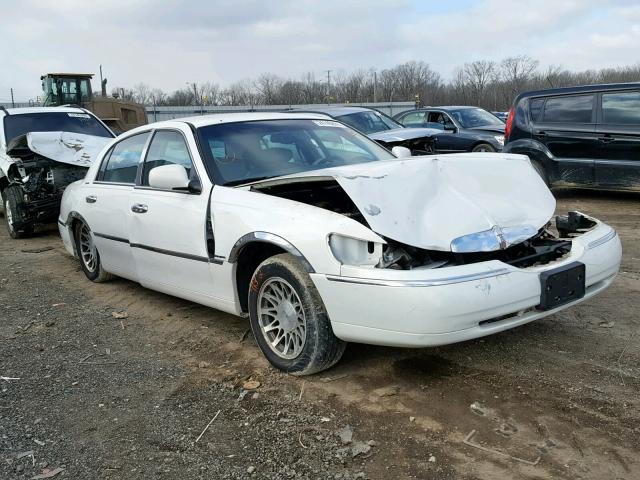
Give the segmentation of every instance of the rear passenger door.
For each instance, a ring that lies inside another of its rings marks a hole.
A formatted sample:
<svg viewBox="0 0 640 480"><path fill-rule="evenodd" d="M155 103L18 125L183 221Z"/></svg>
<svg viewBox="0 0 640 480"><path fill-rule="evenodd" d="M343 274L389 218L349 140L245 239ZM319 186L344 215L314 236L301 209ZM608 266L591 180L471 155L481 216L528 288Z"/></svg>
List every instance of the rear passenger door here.
<svg viewBox="0 0 640 480"><path fill-rule="evenodd" d="M128 226L131 199L141 158L151 133L145 132L126 137L114 145L103 158L100 168L95 179L91 184L85 185L85 206L82 213L92 233L105 270L126 278L137 280L137 274L129 242L130 234Z"/></svg>
<svg viewBox="0 0 640 480"><path fill-rule="evenodd" d="M598 116L597 131L599 146L595 167L596 180L599 185L608 188L623 189L640 187L640 91L609 92L603 92L600 96L600 108Z"/></svg>
<svg viewBox="0 0 640 480"><path fill-rule="evenodd" d="M553 156L555 161L554 170L551 174L552 182L559 185L566 184L579 184L592 185L595 180L594 165L600 146L597 139L596 128L595 94L576 94L578 95L556 96L547 98L538 117L533 123L532 137L545 146Z"/></svg>

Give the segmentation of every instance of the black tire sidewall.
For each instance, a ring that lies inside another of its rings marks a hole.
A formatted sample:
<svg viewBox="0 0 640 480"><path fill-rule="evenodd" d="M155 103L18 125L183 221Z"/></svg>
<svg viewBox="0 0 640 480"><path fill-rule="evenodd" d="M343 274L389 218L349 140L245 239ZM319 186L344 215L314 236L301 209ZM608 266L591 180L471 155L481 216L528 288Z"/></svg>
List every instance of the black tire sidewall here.
<svg viewBox="0 0 640 480"><path fill-rule="evenodd" d="M268 263L264 263L257 268L252 278L249 290L249 308L251 329L258 345L266 357L274 366L286 372L293 373L304 371L315 362L318 356L322 356L322 351L325 347L323 341L328 333L333 336L328 317L315 287L302 279L297 275L283 262L274 261ZM261 330L257 313L258 295L265 281L275 277L279 277L288 282L296 292L302 303L306 322L306 335L305 344L301 353L295 359L283 359L274 352L268 344Z"/></svg>
<svg viewBox="0 0 640 480"><path fill-rule="evenodd" d="M20 205L16 199L20 194L14 192L21 191L21 188L16 186L9 186L2 192L1 199L3 205L6 229L12 239L18 239L28 237L32 235L34 229L33 225L26 225L22 228L18 230L14 226L12 230L9 226L7 211L7 203L9 203L9 207L11 211L12 217L14 220L23 221L23 216Z"/></svg>
<svg viewBox="0 0 640 480"><path fill-rule="evenodd" d="M86 225L82 221L78 221L75 225L73 231L76 248L81 267L84 273L89 280L94 281L99 277L101 269L102 268L99 254L96 248L96 268L94 272L89 271L86 267L85 263L82 257L81 249L80 244L80 232L81 228Z"/></svg>
<svg viewBox="0 0 640 480"><path fill-rule="evenodd" d="M536 172L541 178L546 185L549 186L549 182L547 174L545 169L541 162L537 160L531 160L532 167L533 167Z"/></svg>
<svg viewBox="0 0 640 480"><path fill-rule="evenodd" d="M495 153L496 149L491 145L487 143L482 143L475 145L472 150L472 152L479 153ZM484 147L490 149L487 151L482 151L476 150L481 147Z"/></svg>

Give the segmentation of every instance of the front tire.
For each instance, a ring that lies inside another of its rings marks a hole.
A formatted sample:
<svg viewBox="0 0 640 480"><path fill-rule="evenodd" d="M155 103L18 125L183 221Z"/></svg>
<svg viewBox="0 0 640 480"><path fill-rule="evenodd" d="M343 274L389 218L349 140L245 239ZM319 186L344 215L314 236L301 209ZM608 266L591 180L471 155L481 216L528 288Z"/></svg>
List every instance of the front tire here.
<svg viewBox="0 0 640 480"><path fill-rule="evenodd" d="M491 145L487 143L483 143L476 145L472 150L472 152L476 152L492 153L496 152L496 149Z"/></svg>
<svg viewBox="0 0 640 480"><path fill-rule="evenodd" d="M14 239L27 238L33 235L34 227L33 223L25 217L24 210L25 212L23 195L21 187L13 185L6 188L2 194L2 198L4 209L4 214L6 226L10 237Z"/></svg>
<svg viewBox="0 0 640 480"><path fill-rule="evenodd" d="M94 243L93 236L88 226L83 221L78 221L74 226L74 236L76 248L82 269L88 279L94 282L99 283L110 280L113 276L104 270L102 266L99 253Z"/></svg>
<svg viewBox="0 0 640 480"><path fill-rule="evenodd" d="M309 375L329 368L340 360L347 343L335 337L323 303L310 277L301 264L291 254L281 254L269 258L261 263L253 274L249 290L249 308L251 328L258 345L270 363L280 370L297 375Z"/></svg>

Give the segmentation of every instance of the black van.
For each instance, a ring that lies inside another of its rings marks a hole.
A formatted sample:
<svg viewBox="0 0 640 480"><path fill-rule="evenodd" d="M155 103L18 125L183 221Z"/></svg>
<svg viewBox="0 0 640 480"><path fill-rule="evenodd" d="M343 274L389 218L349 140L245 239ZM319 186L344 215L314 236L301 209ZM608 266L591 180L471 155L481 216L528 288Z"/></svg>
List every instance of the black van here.
<svg viewBox="0 0 640 480"><path fill-rule="evenodd" d="M598 188L616 190L640 190L640 83L623 83L561 88L528 92L521 94L515 99L506 123L504 152L524 154L530 158L533 165L549 186Z"/></svg>

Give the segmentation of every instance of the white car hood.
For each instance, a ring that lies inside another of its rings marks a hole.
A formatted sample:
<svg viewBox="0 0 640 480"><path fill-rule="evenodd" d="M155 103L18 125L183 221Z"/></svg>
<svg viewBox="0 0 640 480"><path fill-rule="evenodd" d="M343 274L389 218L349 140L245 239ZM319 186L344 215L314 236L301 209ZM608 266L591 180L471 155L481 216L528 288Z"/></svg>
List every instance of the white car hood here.
<svg viewBox="0 0 640 480"><path fill-rule="evenodd" d="M398 128L396 129L387 130L374 133L368 135L370 139L386 142L392 142L403 141L416 138L431 137L443 133L441 130L428 128Z"/></svg>
<svg viewBox="0 0 640 480"><path fill-rule="evenodd" d="M452 240L464 236L497 228L532 227L536 231L544 226L554 214L556 200L534 169L526 156L488 153L474 154L463 154L416 157L400 160L373 162L290 175L262 183L283 183L315 177L333 177L345 191L359 209L374 232L399 242L424 249L450 251Z"/></svg>
<svg viewBox="0 0 640 480"><path fill-rule="evenodd" d="M89 167L93 160L104 147L113 138L59 131L54 132L31 132L26 134L26 142L29 150L37 154L55 161L68 164L84 167ZM11 151L7 153L11 156Z"/></svg>

